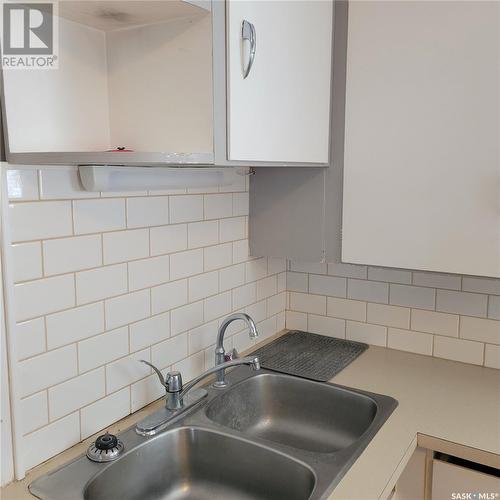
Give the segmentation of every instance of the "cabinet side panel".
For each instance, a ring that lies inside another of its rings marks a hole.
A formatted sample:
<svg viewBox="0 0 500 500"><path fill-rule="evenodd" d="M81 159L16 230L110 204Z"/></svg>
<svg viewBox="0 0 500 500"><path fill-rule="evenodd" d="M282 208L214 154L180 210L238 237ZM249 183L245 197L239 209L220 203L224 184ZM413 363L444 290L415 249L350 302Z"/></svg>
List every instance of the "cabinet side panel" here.
<svg viewBox="0 0 500 500"><path fill-rule="evenodd" d="M249 232L250 252L252 256L268 256L289 258L300 261L318 262L322 259L324 220L323 210L324 176L325 169L308 167L284 169L283 168L256 168L250 183L250 203Z"/></svg>
<svg viewBox="0 0 500 500"><path fill-rule="evenodd" d="M500 277L500 212L498 192L500 177L500 80L500 4L496 2L451 2L351 2L349 9L343 223L343 258L344 262Z"/></svg>

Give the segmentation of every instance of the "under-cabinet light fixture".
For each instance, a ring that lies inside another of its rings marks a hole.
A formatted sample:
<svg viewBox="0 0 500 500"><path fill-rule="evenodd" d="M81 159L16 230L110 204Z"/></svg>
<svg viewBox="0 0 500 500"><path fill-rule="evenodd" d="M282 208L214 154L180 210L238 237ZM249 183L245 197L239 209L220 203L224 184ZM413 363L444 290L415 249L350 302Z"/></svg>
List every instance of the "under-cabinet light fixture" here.
<svg viewBox="0 0 500 500"><path fill-rule="evenodd" d="M99 191L103 192L118 191L129 191L163 189L190 188L203 188L230 184L231 180L227 169L223 168L199 167L192 168L180 167L134 167L112 166L79 166L79 173L82 184L87 191Z"/></svg>

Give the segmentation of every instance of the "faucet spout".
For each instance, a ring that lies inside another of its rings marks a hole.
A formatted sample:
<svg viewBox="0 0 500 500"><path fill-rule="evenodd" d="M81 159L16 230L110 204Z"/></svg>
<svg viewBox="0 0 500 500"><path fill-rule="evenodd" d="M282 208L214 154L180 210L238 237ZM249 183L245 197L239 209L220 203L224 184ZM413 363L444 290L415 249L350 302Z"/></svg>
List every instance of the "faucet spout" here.
<svg viewBox="0 0 500 500"><path fill-rule="evenodd" d="M222 367L225 361L224 337L227 329L230 324L235 321L241 320L245 322L249 329L249 336L252 340L258 337L258 332L255 323L251 317L244 313L235 313L224 319L219 328L217 338L215 352L215 364L219 369L217 372L217 380L213 383L214 387L222 388L227 386L227 382L225 380L225 368Z"/></svg>

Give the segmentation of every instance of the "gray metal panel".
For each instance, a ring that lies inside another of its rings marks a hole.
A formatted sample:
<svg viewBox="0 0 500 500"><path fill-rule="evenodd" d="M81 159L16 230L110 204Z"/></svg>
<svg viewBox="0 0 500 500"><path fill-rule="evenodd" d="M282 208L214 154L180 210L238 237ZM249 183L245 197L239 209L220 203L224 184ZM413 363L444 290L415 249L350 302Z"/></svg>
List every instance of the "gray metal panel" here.
<svg viewBox="0 0 500 500"><path fill-rule="evenodd" d="M341 262L342 222L343 182L344 156L345 120L346 59L347 53L348 9L347 2L337 1L335 5L335 23L333 57L334 61L332 92L332 125L331 165L326 172L325 181L325 261L330 262Z"/></svg>
<svg viewBox="0 0 500 500"><path fill-rule="evenodd" d="M250 179L250 205L249 232L250 252L252 256L265 256L284 257L307 261L321 261L324 244L324 207L323 190L325 168L284 168L256 168L255 173Z"/></svg>
<svg viewBox="0 0 500 500"><path fill-rule="evenodd" d="M317 262L321 261L338 262L341 256L342 202L343 178L344 138L345 77L347 42L347 22L348 6L346 1L335 1L334 20L332 93L331 106L331 159L329 168L255 168L256 174L251 177L250 190L250 212L249 225L251 254L257 256L267 256L284 257L302 261Z"/></svg>

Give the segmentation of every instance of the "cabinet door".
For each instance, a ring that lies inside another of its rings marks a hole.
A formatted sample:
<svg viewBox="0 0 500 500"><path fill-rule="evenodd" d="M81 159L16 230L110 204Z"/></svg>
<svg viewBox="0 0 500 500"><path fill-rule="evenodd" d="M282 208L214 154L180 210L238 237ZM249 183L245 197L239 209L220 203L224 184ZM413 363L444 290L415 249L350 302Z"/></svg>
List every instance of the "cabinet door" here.
<svg viewBox="0 0 500 500"><path fill-rule="evenodd" d="M228 160L239 160L273 162L327 163L329 159L329 131L333 4L332 0L284 1L250 1L228 0L227 5L228 57ZM254 37L255 57L246 79L245 74L249 62L251 41L243 40L243 36L249 38ZM242 34L242 25L244 21L248 22Z"/></svg>
<svg viewBox="0 0 500 500"><path fill-rule="evenodd" d="M479 494L483 494L482 498L496 498L495 494L500 493L500 479L494 476L476 471L467 468L437 460L434 460L433 465L432 494L432 500L436 500L449 499L453 498L453 493L458 494L471 494L471 498L477 499L481 498Z"/></svg>
<svg viewBox="0 0 500 500"><path fill-rule="evenodd" d="M500 2L371 2L350 2L348 37L342 257L344 262L500 277L500 211L498 193L500 174L500 91Z"/></svg>

